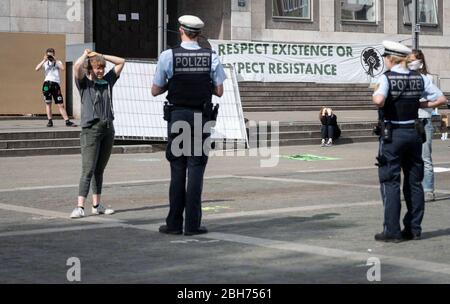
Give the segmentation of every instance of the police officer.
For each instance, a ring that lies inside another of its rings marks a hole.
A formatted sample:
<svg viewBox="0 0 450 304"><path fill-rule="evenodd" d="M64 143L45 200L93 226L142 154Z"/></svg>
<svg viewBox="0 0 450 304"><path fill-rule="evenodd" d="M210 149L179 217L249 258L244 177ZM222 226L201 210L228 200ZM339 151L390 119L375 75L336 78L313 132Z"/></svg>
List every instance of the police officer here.
<svg viewBox="0 0 450 304"><path fill-rule="evenodd" d="M208 105L212 105L211 101L213 95L221 97L223 93L223 83L226 77L222 66L215 52L209 49L201 48L198 43L198 38L204 23L197 16L185 15L178 19L180 24L179 33L182 41L180 46L162 52L159 59L152 88L152 95L156 96L168 91L167 98L170 104L170 113L165 112L165 118L168 122L168 143L166 151L166 157L171 167L171 178L169 194L170 208L166 221L166 225L161 226L159 232L169 234L183 234L183 212L185 208L184 235L193 235L207 233L207 229L201 225L201 198L203 183L203 177L208 158L208 153L203 147L210 134L197 129L204 126L210 119L209 114L205 113Z"/></svg>
<svg viewBox="0 0 450 304"><path fill-rule="evenodd" d="M418 122L418 108L436 107L445 103L446 99L438 88L425 76L407 69L407 55L411 54L411 49L399 43L391 41L384 41L383 45L385 49L383 56L388 71L380 78L377 88L373 95L373 103L380 109L380 117L383 117L378 159L381 194L384 206L384 217L383 232L375 235L375 240L387 242L399 242L403 240L420 239L422 229L421 224L424 214L424 195L422 184L424 170L422 156L423 129ZM401 207L400 190L401 170L403 170L404 177L403 192L407 207L407 212L403 218L404 230L400 229L400 211ZM426 102L420 102L421 97L426 98Z"/></svg>

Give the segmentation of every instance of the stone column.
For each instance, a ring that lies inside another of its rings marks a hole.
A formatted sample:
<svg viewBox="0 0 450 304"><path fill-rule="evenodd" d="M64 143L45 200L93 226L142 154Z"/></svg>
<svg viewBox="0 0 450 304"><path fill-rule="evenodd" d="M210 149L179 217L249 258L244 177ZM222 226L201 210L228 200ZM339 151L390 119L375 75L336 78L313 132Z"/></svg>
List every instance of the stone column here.
<svg viewBox="0 0 450 304"><path fill-rule="evenodd" d="M397 34L398 32L398 4L396 0L385 0L384 19L384 30L385 34ZM402 17L401 15L400 18Z"/></svg>
<svg viewBox="0 0 450 304"><path fill-rule="evenodd" d="M320 0L320 31L323 32L334 32L335 28L335 11L334 7L335 3L334 1L326 0Z"/></svg>
<svg viewBox="0 0 450 304"><path fill-rule="evenodd" d="M252 40L252 30L251 32L252 25L251 6L252 0L231 0L231 40ZM239 6L239 2L245 3L245 6ZM262 1L260 0L254 0L257 1Z"/></svg>

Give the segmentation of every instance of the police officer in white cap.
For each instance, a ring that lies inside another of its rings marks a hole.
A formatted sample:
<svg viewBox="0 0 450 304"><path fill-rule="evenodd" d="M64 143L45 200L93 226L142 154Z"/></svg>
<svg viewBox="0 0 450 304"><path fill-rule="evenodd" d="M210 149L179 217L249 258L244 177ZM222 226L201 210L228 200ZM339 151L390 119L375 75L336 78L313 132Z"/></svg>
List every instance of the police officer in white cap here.
<svg viewBox="0 0 450 304"><path fill-rule="evenodd" d="M152 87L152 95L156 96L168 91L167 99L170 104L165 106L165 118L168 122L168 143L166 151L166 157L170 163L171 169L171 178L169 194L170 208L166 221L166 225L161 226L159 232L169 234L183 234L183 213L185 209L184 235L193 235L207 233L207 229L201 225L201 198L203 183L203 177L208 158L208 150L203 147L210 134L195 129L206 125L211 118L212 95L221 97L223 93L223 83L226 78L223 68L215 52L209 49L201 48L198 43L198 38L204 23L197 16L185 15L178 19L180 24L179 33L182 41L180 46L162 52L159 59ZM191 128L183 128L183 123ZM180 145L179 139L181 135L182 141Z"/></svg>
<svg viewBox="0 0 450 304"><path fill-rule="evenodd" d="M403 240L420 239L422 229L421 224L424 214L424 195L422 184L424 170L422 157L423 125L419 124L418 115L418 108L436 107L445 103L446 99L441 92L427 77L407 68L407 56L411 53L411 49L402 44L391 41L384 41L383 45L385 49L383 56L388 71L379 79L378 87L373 95L373 102L379 109L381 120L381 129L378 161L381 192L384 208L384 218L383 231L375 235L375 240L386 242L399 242ZM401 170L404 175L403 192L407 208L407 212L403 219L404 229L400 228L400 213L401 207L400 190ZM428 101L419 102L422 97Z"/></svg>

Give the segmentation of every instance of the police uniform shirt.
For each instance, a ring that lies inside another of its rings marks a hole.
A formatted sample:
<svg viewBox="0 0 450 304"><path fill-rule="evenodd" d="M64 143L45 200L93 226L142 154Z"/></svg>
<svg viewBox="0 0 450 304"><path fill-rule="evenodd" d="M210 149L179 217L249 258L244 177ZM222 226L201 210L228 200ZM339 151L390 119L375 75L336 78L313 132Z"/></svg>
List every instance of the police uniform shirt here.
<svg viewBox="0 0 450 304"><path fill-rule="evenodd" d="M424 92L422 96L423 99L426 100L434 101L438 98L443 95L442 91L438 89L426 75L421 75L424 82ZM378 89L374 92L373 96L380 95L384 96L386 99L388 95L390 87L388 81L387 75L382 75L378 81ZM391 71L402 74L409 74L410 70L403 67L403 66L399 64L392 67Z"/></svg>
<svg viewBox="0 0 450 304"><path fill-rule="evenodd" d="M428 118L428 119L432 118L432 114L434 110L435 109L429 108L420 108L418 112L418 113L419 118ZM432 75L428 74L425 76L433 82L433 78ZM421 99L421 101L426 101L425 99Z"/></svg>
<svg viewBox="0 0 450 304"><path fill-rule="evenodd" d="M169 79L173 77L173 55L172 48L161 53L157 66L153 82L153 84L159 87L164 87ZM222 85L226 78L226 76L223 67L217 55L214 51L212 54L211 73L211 78L214 86L218 86ZM197 42L193 41L189 42L182 42L180 46L188 50L196 50L201 49Z"/></svg>

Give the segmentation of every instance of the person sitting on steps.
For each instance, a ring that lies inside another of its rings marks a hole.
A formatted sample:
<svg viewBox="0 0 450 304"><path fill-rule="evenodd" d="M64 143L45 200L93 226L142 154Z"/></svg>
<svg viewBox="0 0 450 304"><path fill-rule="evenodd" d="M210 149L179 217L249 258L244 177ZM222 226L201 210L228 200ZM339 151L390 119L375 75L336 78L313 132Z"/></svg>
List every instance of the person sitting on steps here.
<svg viewBox="0 0 450 304"><path fill-rule="evenodd" d="M319 118L322 124L321 129L321 147L327 146L328 147L333 145L333 140L339 138L340 134L340 130L337 124L337 116L333 113L331 108L326 107L322 107L319 114Z"/></svg>

